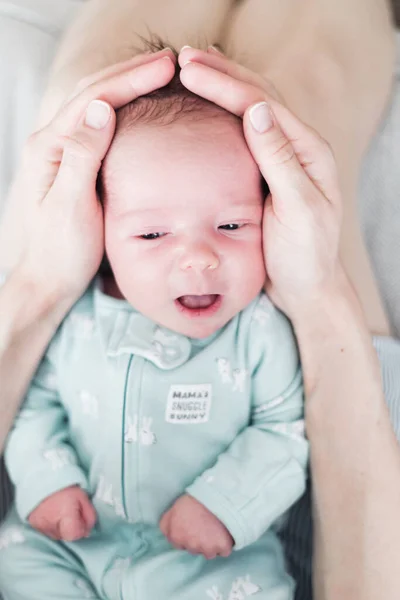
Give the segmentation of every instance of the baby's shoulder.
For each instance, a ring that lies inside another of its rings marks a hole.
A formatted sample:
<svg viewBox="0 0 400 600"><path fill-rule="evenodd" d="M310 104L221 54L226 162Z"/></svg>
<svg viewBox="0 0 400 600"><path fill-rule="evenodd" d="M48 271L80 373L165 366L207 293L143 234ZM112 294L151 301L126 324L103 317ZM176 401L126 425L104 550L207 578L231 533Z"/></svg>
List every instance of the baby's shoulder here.
<svg viewBox="0 0 400 600"><path fill-rule="evenodd" d="M245 328L250 336L261 336L263 339L267 333L268 336L279 335L293 335L291 324L287 317L274 305L265 292L261 292L240 314L239 318L241 323L241 327Z"/></svg>
<svg viewBox="0 0 400 600"><path fill-rule="evenodd" d="M289 320L280 309L275 306L266 294L263 292L257 296L253 302L244 309L240 315L241 327L245 339L246 339L250 363L257 364L261 360L265 359L275 353L280 354L284 347L287 351L290 347L292 353L297 353L297 344L292 326Z"/></svg>
<svg viewBox="0 0 400 600"><path fill-rule="evenodd" d="M77 341L89 338L95 329L94 297L92 287L90 287L79 299L73 306L62 321L51 341L47 349L46 355L47 359L54 364L58 362L62 353L71 349L71 343L73 339Z"/></svg>

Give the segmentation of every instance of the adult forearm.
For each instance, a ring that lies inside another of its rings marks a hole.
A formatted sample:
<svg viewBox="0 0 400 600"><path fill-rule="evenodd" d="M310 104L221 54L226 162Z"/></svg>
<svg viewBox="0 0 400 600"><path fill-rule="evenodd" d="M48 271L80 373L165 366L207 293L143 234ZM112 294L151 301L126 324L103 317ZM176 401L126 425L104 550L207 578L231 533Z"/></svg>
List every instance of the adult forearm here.
<svg viewBox="0 0 400 600"><path fill-rule="evenodd" d="M34 283L27 275L20 271L15 271L0 290L0 454L3 448L4 442L12 422L35 370L51 338L54 334L66 311L68 306L59 300L54 293L46 295L46 289L37 289Z"/></svg>
<svg viewBox="0 0 400 600"><path fill-rule="evenodd" d="M398 575L400 568L400 521L398 514L400 503L400 456L397 442L391 427L382 389L378 360L353 291L343 277L338 288L331 291L317 309L302 317L295 326L300 346L305 376L307 433L310 441L313 480L314 516L316 528L314 570L317 600L362 600L383 598L396 600L399 595Z"/></svg>

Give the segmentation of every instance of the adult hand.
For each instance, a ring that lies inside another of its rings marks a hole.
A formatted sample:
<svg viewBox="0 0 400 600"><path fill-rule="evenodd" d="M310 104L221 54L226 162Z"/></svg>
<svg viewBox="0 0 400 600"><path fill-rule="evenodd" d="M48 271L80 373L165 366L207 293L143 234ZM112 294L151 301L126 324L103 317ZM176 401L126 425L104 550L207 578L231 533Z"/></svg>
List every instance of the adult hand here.
<svg viewBox="0 0 400 600"><path fill-rule="evenodd" d="M266 199L263 223L263 237L265 261L268 279L267 290L272 300L293 320L308 312L311 304L315 306L321 296L335 284L341 271L338 256L342 209L335 161L330 147L317 132L300 121L279 100L272 87L258 75L220 55L208 53L193 49L185 49L180 53L181 80L188 89L243 118L244 134L250 150L271 192Z"/></svg>
<svg viewBox="0 0 400 600"><path fill-rule="evenodd" d="M174 547L185 550L193 554L202 554L208 559L212 559L218 556L226 557L230 555L233 547L233 539L229 532L220 520L198 501L186 493L179 498L173 505L162 517L160 521L160 529Z"/></svg>
<svg viewBox="0 0 400 600"><path fill-rule="evenodd" d="M169 49L153 54L139 55L130 60L107 69L82 81L75 93L46 127L32 135L27 142L19 172L12 187L0 229L0 270L9 271L19 267L27 278L43 291L64 299L71 305L84 290L98 269L103 253L103 223L102 212L96 192L96 181L101 162L109 147L115 130L115 109L168 83L175 72L175 57Z"/></svg>

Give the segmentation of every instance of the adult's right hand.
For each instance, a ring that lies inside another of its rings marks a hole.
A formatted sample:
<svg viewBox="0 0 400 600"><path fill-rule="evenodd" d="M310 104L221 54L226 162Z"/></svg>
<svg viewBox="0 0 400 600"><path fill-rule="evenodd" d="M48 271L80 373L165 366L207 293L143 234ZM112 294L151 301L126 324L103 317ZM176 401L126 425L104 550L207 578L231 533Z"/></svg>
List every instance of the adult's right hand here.
<svg viewBox="0 0 400 600"><path fill-rule="evenodd" d="M30 136L25 147L21 166L10 192L0 230L0 271L10 272L17 268L40 290L71 305L82 294L99 267L104 250L102 210L96 192L96 181L99 168L112 140L116 122L114 110L142 95L164 86L171 80L175 71L175 56L167 49L157 53L140 55L107 69L82 81L74 94L47 126Z"/></svg>

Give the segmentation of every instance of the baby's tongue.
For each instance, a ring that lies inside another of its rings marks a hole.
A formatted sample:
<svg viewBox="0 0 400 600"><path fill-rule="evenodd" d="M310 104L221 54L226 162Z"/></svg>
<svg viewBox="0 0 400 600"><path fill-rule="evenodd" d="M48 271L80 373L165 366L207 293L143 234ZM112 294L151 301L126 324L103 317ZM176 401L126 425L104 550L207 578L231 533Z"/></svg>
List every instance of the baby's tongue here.
<svg viewBox="0 0 400 600"><path fill-rule="evenodd" d="M185 307L190 309L207 308L213 304L217 297L217 295L213 294L209 294L207 295L184 295L179 298L180 303Z"/></svg>

